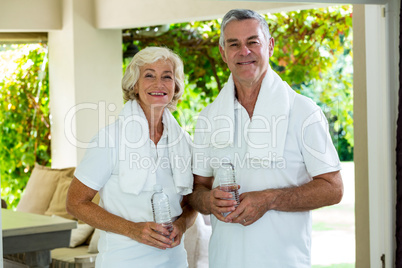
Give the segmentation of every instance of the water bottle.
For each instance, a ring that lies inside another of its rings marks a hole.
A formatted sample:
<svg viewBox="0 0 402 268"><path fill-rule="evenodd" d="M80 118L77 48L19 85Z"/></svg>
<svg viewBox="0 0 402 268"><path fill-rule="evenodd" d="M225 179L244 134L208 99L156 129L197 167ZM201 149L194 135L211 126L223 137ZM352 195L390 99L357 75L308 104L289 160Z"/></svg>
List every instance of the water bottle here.
<svg viewBox="0 0 402 268"><path fill-rule="evenodd" d="M155 185L154 186L154 193L152 196L151 200L153 213L154 221L155 222L162 225L165 228L171 233L173 231L173 227L171 214L169 200L168 196L163 192L163 188L161 184L157 184ZM164 236L169 237L169 234Z"/></svg>
<svg viewBox="0 0 402 268"><path fill-rule="evenodd" d="M238 186L236 182L235 175L235 171L234 167L232 163L228 162L229 163L221 163L221 165L217 172L217 176L219 181L220 190L231 193L233 197L228 199L230 200L235 200L236 202L235 208L239 205L239 199ZM223 216L227 216L230 212L225 212L227 213L223 213Z"/></svg>

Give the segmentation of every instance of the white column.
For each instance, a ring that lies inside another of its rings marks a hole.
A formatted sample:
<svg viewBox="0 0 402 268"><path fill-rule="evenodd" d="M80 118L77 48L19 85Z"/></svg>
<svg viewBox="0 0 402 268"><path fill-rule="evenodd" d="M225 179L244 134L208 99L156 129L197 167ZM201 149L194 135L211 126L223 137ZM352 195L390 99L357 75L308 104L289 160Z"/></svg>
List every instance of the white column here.
<svg viewBox="0 0 402 268"><path fill-rule="evenodd" d="M369 208L369 197L368 168L367 113L367 78L366 69L365 16L365 5L353 5L353 53L354 75L353 80L354 108L353 112L354 118L354 127L355 143L354 152L355 174L355 218L356 250L356 268L363 268L370 267L370 244L369 217L370 213Z"/></svg>
<svg viewBox="0 0 402 268"><path fill-rule="evenodd" d="M370 234L370 262L373 267L382 267L381 255L385 253L385 227L387 207L384 194L385 186L389 182L390 169L388 168L390 156L384 151L388 149L386 136L387 128L387 116L385 107L387 99L388 84L386 80L385 45L385 19L382 12L383 6L370 6L366 5L365 9L366 19L366 51L367 93L367 120L368 142L368 178L369 182Z"/></svg>
<svg viewBox="0 0 402 268"><path fill-rule="evenodd" d="M365 5L366 40L367 104L368 165L370 221L370 257L372 267L382 267L381 257L384 253L385 268L394 266L395 198L395 140L397 107L396 102L397 96L397 73L394 68L399 54L394 42L398 43L397 35L394 37L390 29L395 27L391 24L399 14L389 6Z"/></svg>
<svg viewBox="0 0 402 268"><path fill-rule="evenodd" d="M354 5L353 24L354 42L354 110L355 143L356 207L356 267L382 267L383 264L381 258L384 253L385 267L393 267L395 255L395 150L395 140L398 94L399 30L398 24L400 4L396 1L390 1L386 6L372 5Z"/></svg>
<svg viewBox="0 0 402 268"><path fill-rule="evenodd" d="M52 166L56 168L76 166L82 158L87 144L98 129L110 123L108 119L115 116L121 108L123 103L121 88L122 66L122 41L121 30L99 30L94 27L94 12L95 8L93 0L82 1L78 0L63 0L63 26L61 30L49 32L49 68L50 106L52 118Z"/></svg>

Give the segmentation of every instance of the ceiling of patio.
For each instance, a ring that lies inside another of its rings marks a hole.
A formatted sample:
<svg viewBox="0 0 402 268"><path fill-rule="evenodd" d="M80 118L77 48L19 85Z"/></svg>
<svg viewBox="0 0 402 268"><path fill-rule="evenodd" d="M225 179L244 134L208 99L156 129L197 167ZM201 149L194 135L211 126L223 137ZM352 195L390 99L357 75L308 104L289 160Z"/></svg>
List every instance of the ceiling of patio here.
<svg viewBox="0 0 402 268"><path fill-rule="evenodd" d="M82 10L81 0L22 0L16 1L4 0L0 0L0 32L47 32L56 30L60 30L65 26L66 22L63 18L66 14L73 14L78 19L87 20L94 28L103 29L121 29L200 20L204 20L220 18L229 10L235 8L246 8L255 10L262 13L275 12L303 9L307 9L320 6L326 6L329 4L303 3L285 3L239 1L184 0L149 0L145 1L141 0L92 0L91 8L87 10ZM83 16L81 12L92 13L91 17Z"/></svg>

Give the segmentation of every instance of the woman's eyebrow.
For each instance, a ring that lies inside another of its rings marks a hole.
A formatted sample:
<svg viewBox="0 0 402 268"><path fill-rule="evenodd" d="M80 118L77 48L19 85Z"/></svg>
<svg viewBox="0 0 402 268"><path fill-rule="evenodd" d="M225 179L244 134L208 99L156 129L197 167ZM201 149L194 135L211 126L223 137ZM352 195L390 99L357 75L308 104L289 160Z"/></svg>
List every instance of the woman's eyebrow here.
<svg viewBox="0 0 402 268"><path fill-rule="evenodd" d="M147 68L143 70L146 71L150 71L155 72L155 70L151 68Z"/></svg>
<svg viewBox="0 0 402 268"><path fill-rule="evenodd" d="M156 70L151 68L147 68L143 70L145 71L143 72L147 71L156 72ZM172 73L173 75L173 71L169 70L165 70L165 71L162 72L165 73Z"/></svg>

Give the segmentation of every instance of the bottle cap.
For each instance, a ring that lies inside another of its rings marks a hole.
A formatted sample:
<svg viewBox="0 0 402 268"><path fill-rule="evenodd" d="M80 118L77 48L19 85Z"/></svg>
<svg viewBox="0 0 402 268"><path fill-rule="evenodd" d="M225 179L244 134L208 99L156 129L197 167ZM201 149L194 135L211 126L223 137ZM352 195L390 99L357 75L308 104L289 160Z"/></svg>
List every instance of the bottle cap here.
<svg viewBox="0 0 402 268"><path fill-rule="evenodd" d="M216 175L219 180L220 185L225 184L230 184L235 183L235 179L234 176L233 171L230 166L221 166L217 171Z"/></svg>
<svg viewBox="0 0 402 268"><path fill-rule="evenodd" d="M154 191L159 192L161 192L163 189L162 185L158 184L155 184L153 187Z"/></svg>

